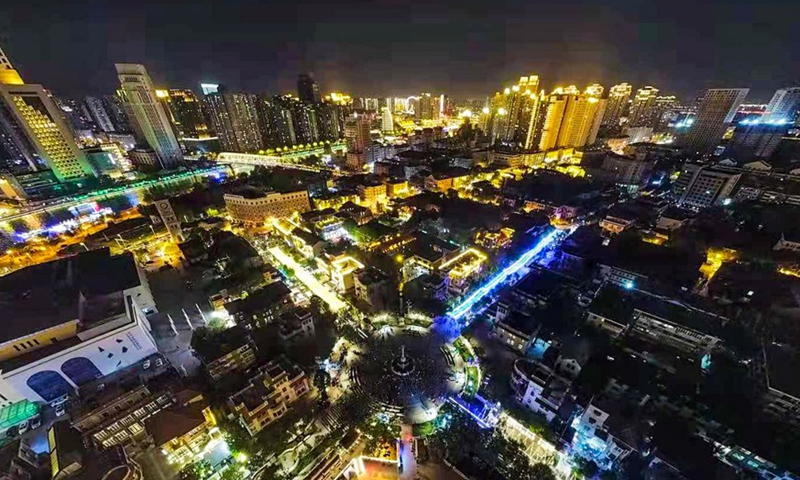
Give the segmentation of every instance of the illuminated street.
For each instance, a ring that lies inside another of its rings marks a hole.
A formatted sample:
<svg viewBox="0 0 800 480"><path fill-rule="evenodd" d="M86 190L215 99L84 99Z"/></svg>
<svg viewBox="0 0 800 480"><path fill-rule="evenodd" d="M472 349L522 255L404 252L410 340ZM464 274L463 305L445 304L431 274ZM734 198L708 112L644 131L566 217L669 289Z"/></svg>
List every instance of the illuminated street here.
<svg viewBox="0 0 800 480"><path fill-rule="evenodd" d="M283 265L290 269L294 274L313 294L318 295L321 299L327 303L331 310L335 312L346 307L346 304L332 291L323 285L309 272L288 255L279 247L272 247L267 251Z"/></svg>

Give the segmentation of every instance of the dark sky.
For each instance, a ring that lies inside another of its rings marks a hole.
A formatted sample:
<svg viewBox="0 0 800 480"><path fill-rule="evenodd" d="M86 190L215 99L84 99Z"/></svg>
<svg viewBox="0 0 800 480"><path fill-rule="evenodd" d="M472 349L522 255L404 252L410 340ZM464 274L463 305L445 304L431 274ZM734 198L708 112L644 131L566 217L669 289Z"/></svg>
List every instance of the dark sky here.
<svg viewBox="0 0 800 480"><path fill-rule="evenodd" d="M560 0L543 3L532 0L375 0L328 2L321 0L216 1L204 0L109 0L105 2L81 0L0 0L0 43L28 83L41 83L58 94L76 96L91 93L109 93L117 86L113 62L143 62L159 86L195 88L201 80L221 82L233 88L257 92L293 92L298 71L313 71L323 91L343 90L358 96L408 95L422 91L445 92L456 98L485 96L529 72L538 74L546 87L576 82L580 87L596 80L606 86L625 80L634 85L650 84L685 98L711 86L751 87L750 101L767 101L776 88L800 82L800 0L749 0Z"/></svg>

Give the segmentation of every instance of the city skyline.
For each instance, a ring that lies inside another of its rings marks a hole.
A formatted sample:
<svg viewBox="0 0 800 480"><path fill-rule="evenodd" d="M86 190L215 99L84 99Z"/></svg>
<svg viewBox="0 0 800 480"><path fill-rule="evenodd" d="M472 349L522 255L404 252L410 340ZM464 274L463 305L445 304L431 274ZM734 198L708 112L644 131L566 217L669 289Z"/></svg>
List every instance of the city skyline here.
<svg viewBox="0 0 800 480"><path fill-rule="evenodd" d="M525 71L537 71L545 88L570 85L630 83L635 86L652 85L687 100L706 88L751 88L751 101L766 102L777 88L792 86L800 75L796 52L780 47L797 40L797 34L781 26L796 15L796 7L772 4L749 7L736 3L722 10L721 5L693 6L692 18L679 18L681 5L629 5L620 1L605 6L565 4L536 7L510 4L499 10L472 1L457 9L447 4L428 4L423 11L398 5L359 5L344 1L332 12L314 5L278 3L267 6L245 4L232 9L201 2L190 9L137 4L136 8L116 5L111 9L86 2L83 8L53 3L52 8L36 9L22 5L0 6L0 30L7 55L30 80L46 85L59 95L74 96L109 93L115 89L114 62L145 63L158 86L196 89L201 81L226 84L235 91L284 93L295 91L298 72L313 72L322 92L347 91L363 96L396 96L421 91L444 91L454 98L483 98ZM32 27L45 34L33 36L25 33Z"/></svg>

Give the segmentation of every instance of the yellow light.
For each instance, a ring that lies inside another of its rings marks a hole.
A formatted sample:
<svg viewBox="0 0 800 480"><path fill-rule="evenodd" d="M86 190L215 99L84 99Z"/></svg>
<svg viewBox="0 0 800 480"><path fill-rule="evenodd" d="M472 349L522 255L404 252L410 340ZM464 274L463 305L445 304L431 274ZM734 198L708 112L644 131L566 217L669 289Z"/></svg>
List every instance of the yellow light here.
<svg viewBox="0 0 800 480"><path fill-rule="evenodd" d="M589 97L588 100L589 103L597 103L599 100L595 97Z"/></svg>
<svg viewBox="0 0 800 480"><path fill-rule="evenodd" d="M514 85L512 88L512 90L516 92L520 89L518 85Z"/></svg>
<svg viewBox="0 0 800 480"><path fill-rule="evenodd" d="M247 462L248 458L248 457L245 453L241 452L240 452L236 454L236 461L240 463L244 463Z"/></svg>
<svg viewBox="0 0 800 480"><path fill-rule="evenodd" d="M497 113L500 115L504 115L508 112L503 108L502 107L498 109Z"/></svg>
<svg viewBox="0 0 800 480"><path fill-rule="evenodd" d="M467 109L468 110L464 110L461 114L462 117L464 117L468 118L472 117L472 113L471 110Z"/></svg>
<svg viewBox="0 0 800 480"><path fill-rule="evenodd" d="M511 90L509 88L505 88L504 93L506 94L510 94Z"/></svg>
<svg viewBox="0 0 800 480"><path fill-rule="evenodd" d="M157 89L156 91L155 89L156 96L159 98L167 98L169 95L167 90L165 90Z"/></svg>
<svg viewBox="0 0 800 480"><path fill-rule="evenodd" d="M482 110L482 111L484 114L488 114L490 113L490 109L488 107L484 107Z"/></svg>

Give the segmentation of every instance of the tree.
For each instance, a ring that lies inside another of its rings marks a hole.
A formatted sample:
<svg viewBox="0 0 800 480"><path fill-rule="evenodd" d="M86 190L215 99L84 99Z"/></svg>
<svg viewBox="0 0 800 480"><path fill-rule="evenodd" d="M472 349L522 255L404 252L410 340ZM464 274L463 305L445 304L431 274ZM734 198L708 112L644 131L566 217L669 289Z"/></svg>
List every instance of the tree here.
<svg viewBox="0 0 800 480"><path fill-rule="evenodd" d="M553 472L551 467L543 463L536 463L530 467L530 473L529 477L533 480L556 480L556 476Z"/></svg>
<svg viewBox="0 0 800 480"><path fill-rule="evenodd" d="M211 474L211 466L208 461L202 460L203 461L193 462L182 469L179 475L180 480L203 480Z"/></svg>

